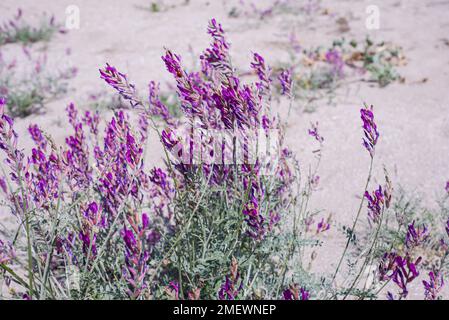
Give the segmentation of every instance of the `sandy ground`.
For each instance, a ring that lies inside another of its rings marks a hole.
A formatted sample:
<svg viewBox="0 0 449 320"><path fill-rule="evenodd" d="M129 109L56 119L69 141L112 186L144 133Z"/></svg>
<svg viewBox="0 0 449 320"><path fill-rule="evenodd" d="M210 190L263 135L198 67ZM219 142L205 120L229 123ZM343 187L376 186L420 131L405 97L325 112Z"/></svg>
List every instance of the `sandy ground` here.
<svg viewBox="0 0 449 320"><path fill-rule="evenodd" d="M49 59L61 59L66 48L71 48L70 62L79 68L79 75L69 83L72 91L62 98L47 105L45 114L17 120L18 131L24 133L29 123L41 124L62 142L67 129L62 126L65 106L73 100L80 108L85 107L88 94L108 89L98 75L98 68L108 62L129 75L141 93L145 93L147 83L151 80L173 83L160 58L165 46L182 55L187 64L193 61L190 51L197 55L208 45L209 39L205 31L209 18L216 17L224 26L232 45L231 51L236 67L247 71L252 52L257 52L264 56L269 64L288 60L285 48L289 32L294 30L303 47L330 44L332 40L341 36L336 20L341 17L346 17L350 29L342 36L362 40L368 35L373 39L391 41L403 47L408 63L399 69L406 83L394 83L384 89L364 83L352 84L340 91L335 106L322 102L314 113L304 113L299 103L294 108L288 124L287 142L305 169L312 159L311 152L313 145L306 133L311 121L319 121L322 134L325 138L325 146L320 173L320 188L312 200L311 207L333 213L336 224L328 235L315 266L316 271L329 271L342 250L344 239L337 230L337 225L351 223L359 203L357 198L363 189L370 160L361 144L359 109L363 102L374 105L381 136L378 147L374 177L382 181L382 163L388 168L396 186L402 185L409 191L420 193L428 205L433 206L435 198L443 193L444 184L449 177L449 46L443 42L449 35L449 1L437 0L385 0L374 3L380 8L380 30L369 30L365 27L366 7L373 1L338 0L322 2L322 6L330 11L328 15L296 16L285 12L262 21L255 18L229 18L228 13L232 5L225 1L192 1L187 6L180 5L156 14L143 9L151 1L85 0L20 0L2 0L0 4L1 20L10 17L20 5L26 15L37 16L44 11L54 14L57 21L65 21L65 10L68 5L77 5L80 10L80 29L71 31L65 35L57 35L48 45ZM159 162L160 154L157 140L153 139L154 145L149 153L150 162ZM182 4L182 0L165 2Z"/></svg>

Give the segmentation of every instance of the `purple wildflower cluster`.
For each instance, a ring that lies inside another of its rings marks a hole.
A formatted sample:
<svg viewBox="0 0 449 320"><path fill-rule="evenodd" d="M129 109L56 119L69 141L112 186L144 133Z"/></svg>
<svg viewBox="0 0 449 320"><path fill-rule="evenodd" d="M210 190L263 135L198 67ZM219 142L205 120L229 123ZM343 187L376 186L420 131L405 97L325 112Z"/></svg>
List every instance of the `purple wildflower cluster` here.
<svg viewBox="0 0 449 320"><path fill-rule="evenodd" d="M384 197L384 193L381 186L377 186L379 187L371 193L373 194L370 194L367 190L364 195L368 202L368 216L371 222L378 223L379 223L382 214L385 207L384 206L385 202Z"/></svg>
<svg viewBox="0 0 449 320"><path fill-rule="evenodd" d="M242 289L243 285L243 279L240 279L240 274L238 270L238 264L237 260L233 257L231 264L230 270L230 274L225 277L225 281L222 285L218 293L218 298L221 300L235 300Z"/></svg>
<svg viewBox="0 0 449 320"><path fill-rule="evenodd" d="M363 128L365 137L363 140L363 144L367 150L370 154L371 158L374 158L375 148L379 137L379 133L377 130L377 126L374 120L373 106L369 107L365 106L366 107L360 110L361 116L363 123Z"/></svg>
<svg viewBox="0 0 449 320"><path fill-rule="evenodd" d="M26 43L29 42L33 43L42 40L48 40L49 35L55 32L66 33L66 31L56 24L54 16L49 17L48 22L46 16L43 17L43 20L40 26L31 26L24 21L23 16L23 10L19 8L13 18L3 22L0 26L0 45L2 45L22 41Z"/></svg>
<svg viewBox="0 0 449 320"><path fill-rule="evenodd" d="M392 280L399 287L400 291L400 297L403 298L407 297L408 293L408 284L418 277L419 273L417 267L423 258L420 257L413 261L410 255L401 256L393 252L384 254L384 255L379 266L379 277L381 281ZM390 292L388 296L393 296Z"/></svg>
<svg viewBox="0 0 449 320"><path fill-rule="evenodd" d="M444 282L443 275L435 272L430 271L432 272L429 272L429 281L423 280L422 282L424 286L425 290L425 299L428 300L435 300L439 299L439 293L444 285Z"/></svg>
<svg viewBox="0 0 449 320"><path fill-rule="evenodd" d="M321 144L324 142L324 138L320 135L318 126L318 122L314 123L311 123L311 127L312 128L308 129L308 134Z"/></svg>
<svg viewBox="0 0 449 320"><path fill-rule="evenodd" d="M102 79L103 79L110 85L117 90L120 95L126 100L130 101L131 105L134 107L141 103L139 99L137 98L136 93L135 86L129 83L126 75L120 72L114 67L113 67L108 64L107 63L105 68L99 70Z"/></svg>
<svg viewBox="0 0 449 320"><path fill-rule="evenodd" d="M124 271L126 280L128 281L129 285L128 295L133 299L137 298L141 295L142 290L146 288L145 279L148 269L148 261L151 253L145 247L147 242L146 235L150 222L147 214L143 213L141 217L141 222L138 214L134 213L135 214L129 214L127 218L130 228L125 227L121 232L122 237L125 244L125 263L126 267Z"/></svg>
<svg viewBox="0 0 449 320"><path fill-rule="evenodd" d="M11 210L21 222L28 210L39 210L43 216L52 217L54 210L65 203L77 203L73 226L64 228L66 234L58 234L55 240L56 249L52 254L51 269L57 271L66 256L74 265L93 267L102 256L107 255L102 249L107 238L113 236L115 244L120 234L124 248L124 267L123 275L129 287L128 293L130 298L138 298L145 288L144 282L148 269L148 261L151 249L160 239L164 224L160 228L156 222L151 226L147 214L140 214L142 203L146 202L158 204L160 211L154 210L156 217L165 213L172 190L164 172L160 170L155 172L150 176L143 171L143 139L138 139L123 111L118 112L107 125L102 145L99 138L99 115L86 112L81 116L73 103L66 108L69 121L74 133L66 138L66 146L57 148L52 140L45 135L37 125L31 124L28 130L35 144L28 157L19 149L12 119L5 114L6 99L0 98L0 147L6 155L10 178L14 184L14 190L7 188L3 178L3 190L13 205ZM34 233L46 235L48 231L44 224L37 224ZM47 257L48 253L36 244L35 251L43 250L42 255ZM84 198L89 193L93 199L88 201ZM4 247L2 243L2 261L4 261ZM16 187L25 192L15 192Z"/></svg>
<svg viewBox="0 0 449 320"><path fill-rule="evenodd" d="M283 70L279 75L278 78L281 85L281 94L290 97L292 97L292 82L293 84L292 75L292 71L288 69L285 69L287 70Z"/></svg>
<svg viewBox="0 0 449 320"><path fill-rule="evenodd" d="M408 227L406 237L406 246L410 248L419 246L425 242L429 237L429 231L425 225L419 226L415 226L415 221L408 225Z"/></svg>
<svg viewBox="0 0 449 320"><path fill-rule="evenodd" d="M291 284L288 289L284 290L283 295L284 300L309 300L310 298L310 293L305 288L301 287L297 284Z"/></svg>

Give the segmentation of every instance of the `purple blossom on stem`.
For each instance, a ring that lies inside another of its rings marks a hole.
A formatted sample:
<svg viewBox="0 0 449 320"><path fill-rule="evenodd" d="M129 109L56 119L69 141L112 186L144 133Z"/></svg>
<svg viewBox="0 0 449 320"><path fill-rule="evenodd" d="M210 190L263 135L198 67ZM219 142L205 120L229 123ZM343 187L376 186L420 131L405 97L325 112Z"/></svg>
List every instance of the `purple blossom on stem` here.
<svg viewBox="0 0 449 320"><path fill-rule="evenodd" d="M393 280L402 291L401 296L405 298L408 294L408 290L407 285L411 282L418 277L419 273L417 267L421 260L420 256L416 261L412 261L410 256L407 255L405 258L398 256L396 259L396 263L397 265L396 270L393 276Z"/></svg>
<svg viewBox="0 0 449 320"><path fill-rule="evenodd" d="M318 234L326 231L330 229L330 224L329 222L324 220L324 218L322 218L320 222L317 224L317 228L316 233Z"/></svg>
<svg viewBox="0 0 449 320"><path fill-rule="evenodd" d="M282 91L281 92L282 95L286 95L290 97L291 97L292 93L292 75L291 70L287 69L281 72L278 78L280 82Z"/></svg>
<svg viewBox="0 0 449 320"><path fill-rule="evenodd" d="M181 58L178 54L173 54L170 50L166 50L166 55L161 57L164 62L168 71L176 78L180 78L184 76L184 72L181 67Z"/></svg>
<svg viewBox="0 0 449 320"><path fill-rule="evenodd" d="M5 161L10 169L10 177L15 183L19 183L17 178L22 175L26 169L23 162L25 156L22 151L18 147L18 136L13 127L13 119L5 113L6 99L0 96L0 149L4 151L6 157ZM24 208L16 208L16 210L20 211Z"/></svg>
<svg viewBox="0 0 449 320"><path fill-rule="evenodd" d="M410 248L418 246L422 244L426 241L429 236L428 228L424 225L416 227L415 226L415 221L414 221L409 225L408 225L406 237L406 246Z"/></svg>
<svg viewBox="0 0 449 320"><path fill-rule="evenodd" d="M85 111L84 115L82 119L83 123L89 128L91 134L92 134L96 136L98 133L98 127L100 120L99 112L97 111L93 114L89 111Z"/></svg>
<svg viewBox="0 0 449 320"><path fill-rule="evenodd" d="M72 190L81 190L87 188L92 180L92 169L89 163L89 153L84 132L82 123L78 120L76 108L72 102L66 109L69 118L69 122L71 123L74 130L74 135L67 137L66 142L68 149L63 154L63 162L67 169L68 170L67 177L71 186Z"/></svg>
<svg viewBox="0 0 449 320"><path fill-rule="evenodd" d="M310 298L310 294L305 288L301 287L300 288L298 284L290 284L288 289L284 290L283 295L284 300L309 300Z"/></svg>
<svg viewBox="0 0 449 320"><path fill-rule="evenodd" d="M200 57L203 63L203 72L208 76L210 67L226 75L232 75L232 69L229 56L229 49L230 45L226 40L224 35L224 31L220 23L217 22L216 19L211 19L209 23L208 29L208 33L212 36L213 40L210 46Z"/></svg>
<svg viewBox="0 0 449 320"><path fill-rule="evenodd" d="M245 206L243 210L243 215L246 217L245 220L249 228L247 231L248 235L252 238L259 241L263 239L266 233L265 226L265 220L259 212L259 207L257 199L253 197Z"/></svg>
<svg viewBox="0 0 449 320"><path fill-rule="evenodd" d="M398 256L395 252L391 252L389 253L385 253L380 261L380 263L378 269L379 279L380 281L384 281L388 280L392 278L396 269L396 259Z"/></svg>
<svg viewBox="0 0 449 320"><path fill-rule="evenodd" d="M125 74L119 72L115 67L111 66L107 63L105 69L99 69L100 77L104 80L118 92L124 99L129 101L133 108L141 103L136 93L135 86L129 83Z"/></svg>
<svg viewBox="0 0 449 320"><path fill-rule="evenodd" d="M89 259L93 259L97 254L96 240L99 232L105 226L101 208L100 209L96 202L91 202L84 211L82 218L82 224L81 229L79 233L79 238L83 245L83 252L87 258L89 255Z"/></svg>
<svg viewBox="0 0 449 320"><path fill-rule="evenodd" d="M133 214L128 215L127 220L129 223L131 228L129 229L125 226L121 233L125 246L125 277L128 283L129 287L127 292L131 299L137 299L146 287L144 282L148 269L147 262L149 258L149 252L145 248L146 234L149 224L149 220L147 215L144 212L140 220L136 212Z"/></svg>
<svg viewBox="0 0 449 320"><path fill-rule="evenodd" d="M360 110L364 133L363 144L367 150L370 154L371 158L374 158L375 148L379 137L379 133L377 130L377 126L374 120L373 105L369 108L366 106Z"/></svg>
<svg viewBox="0 0 449 320"><path fill-rule="evenodd" d="M308 130L309 135L313 137L321 144L324 142L324 138L320 135L318 128L318 122L314 123L311 123L311 128L309 129Z"/></svg>
<svg viewBox="0 0 449 320"><path fill-rule="evenodd" d="M425 291L425 299L428 300L435 300L439 299L439 293L443 286L444 286L444 282L443 275L438 273L432 272L433 271L429 272L429 281L424 280L422 281Z"/></svg>
<svg viewBox="0 0 449 320"><path fill-rule="evenodd" d="M389 253L385 253L380 263L379 268L379 278L381 281L392 280L401 290L400 294L403 299L408 295L408 290L407 285L411 282L418 277L419 273L417 267L421 261L421 257L420 257L414 261L407 253L405 257L403 257L393 252Z"/></svg>
<svg viewBox="0 0 449 320"><path fill-rule="evenodd" d="M28 128L28 130L32 138L32 139L39 148L45 151L46 150L47 142L47 141L43 135L41 130L35 123L34 125L30 125Z"/></svg>
<svg viewBox="0 0 449 320"><path fill-rule="evenodd" d="M256 83L256 85L259 90L262 94L268 94L270 89L271 77L270 72L271 74L271 69L266 66L265 61L263 57L256 53L254 53L253 58L253 62L251 62L251 67L256 73L260 81Z"/></svg>
<svg viewBox="0 0 449 320"><path fill-rule="evenodd" d="M233 256L230 269L230 274L225 276L225 281L222 285L218 293L219 300L235 300L237 297L243 286L243 279L240 279L240 274L238 271L238 263L237 261Z"/></svg>
<svg viewBox="0 0 449 320"><path fill-rule="evenodd" d="M380 219L384 206L384 193L382 192L382 188L380 185L371 195L367 190L364 195L368 202L368 216L371 222L377 223L381 220Z"/></svg>

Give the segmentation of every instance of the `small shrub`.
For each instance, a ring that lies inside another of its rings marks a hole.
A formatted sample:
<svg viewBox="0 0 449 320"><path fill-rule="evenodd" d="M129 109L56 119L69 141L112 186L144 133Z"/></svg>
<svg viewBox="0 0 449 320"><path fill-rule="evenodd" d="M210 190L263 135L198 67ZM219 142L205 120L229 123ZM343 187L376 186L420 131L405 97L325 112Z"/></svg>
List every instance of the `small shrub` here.
<svg viewBox="0 0 449 320"><path fill-rule="evenodd" d="M25 117L42 111L45 103L52 99L59 97L67 91L68 87L68 80L76 76L77 70L74 66L63 70L51 69L47 65L47 58L45 53L39 55L35 55L28 49L23 47L23 56L21 60L17 59L7 61L0 51L0 94L6 98L8 113L14 117Z"/></svg>
<svg viewBox="0 0 449 320"><path fill-rule="evenodd" d="M0 26L0 46L11 43L21 43L26 45L41 41L49 41L55 33L65 33L61 26L55 23L55 20L53 16L49 18L45 14L41 19L39 26L32 26L23 20L23 12L19 8L17 13L13 18L8 21L3 22Z"/></svg>

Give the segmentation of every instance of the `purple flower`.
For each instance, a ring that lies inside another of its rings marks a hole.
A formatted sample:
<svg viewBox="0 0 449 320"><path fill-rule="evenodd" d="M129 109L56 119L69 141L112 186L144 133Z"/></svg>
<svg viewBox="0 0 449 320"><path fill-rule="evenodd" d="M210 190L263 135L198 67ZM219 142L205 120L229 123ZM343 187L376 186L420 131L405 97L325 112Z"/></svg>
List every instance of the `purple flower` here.
<svg viewBox="0 0 449 320"><path fill-rule="evenodd" d="M212 37L212 42L210 46L200 57L202 64L202 68L204 73L209 76L211 75L209 70L212 68L217 71L223 74L228 75L232 75L232 68L230 62L229 53L229 49L230 45L226 40L224 35L224 31L220 23L213 19L209 21L208 32Z"/></svg>
<svg viewBox="0 0 449 320"><path fill-rule="evenodd" d="M166 50L166 55L161 57L164 62L168 71L177 78L180 78L184 76L184 73L181 67L181 58L178 54L173 54L170 50Z"/></svg>
<svg viewBox="0 0 449 320"><path fill-rule="evenodd" d="M415 227L415 221L413 221L408 227L406 237L406 246L410 248L418 246L425 242L429 236L429 233L427 228L424 224L420 227Z"/></svg>
<svg viewBox="0 0 449 320"><path fill-rule="evenodd" d="M96 242L98 234L103 227L105 227L101 209L96 202L90 202L84 210L81 229L79 233L79 239L82 241L84 254L92 259L97 255L97 251Z"/></svg>
<svg viewBox="0 0 449 320"><path fill-rule="evenodd" d="M247 232L250 237L254 239L259 241L263 239L266 233L265 226L265 220L259 212L259 207L257 199L254 196L245 206L243 210L243 215L246 217L245 220L248 226Z"/></svg>
<svg viewBox="0 0 449 320"><path fill-rule="evenodd" d="M253 62L251 62L251 66L255 71L260 81L256 83L256 85L259 90L261 94L268 94L270 89L271 77L270 73L271 71L266 65L263 57L256 53L254 53L253 58Z"/></svg>
<svg viewBox="0 0 449 320"><path fill-rule="evenodd" d="M238 263L237 261L233 256L230 269L230 274L225 276L225 281L222 285L218 293L219 300L235 300L240 292L243 286L243 279L240 279L240 274L238 271Z"/></svg>
<svg viewBox="0 0 449 320"><path fill-rule="evenodd" d="M284 290L283 294L284 300L309 300L310 298L310 294L305 288L301 287L300 288L298 284L291 284L288 289Z"/></svg>
<svg viewBox="0 0 449 320"><path fill-rule="evenodd" d="M118 92L124 99L129 101L132 106L134 107L142 103L137 96L136 91L134 85L129 83L125 74L119 72L115 67L111 66L107 63L105 68L99 70L102 79L104 80Z"/></svg>
<svg viewBox="0 0 449 320"><path fill-rule="evenodd" d="M371 221L375 223L379 223L380 219L384 206L384 193L382 192L382 188L380 185L371 195L367 190L364 195L368 202L368 216Z"/></svg>
<svg viewBox="0 0 449 320"><path fill-rule="evenodd" d="M411 282L418 277L419 273L417 269L418 264L421 262L421 256L413 262L411 258L407 253L405 257L402 257L394 252L389 253L385 253L380 263L378 271L379 273L379 278L381 281L392 280L401 290L400 294L404 299L408 294L408 290L407 285Z"/></svg>
<svg viewBox="0 0 449 320"><path fill-rule="evenodd" d="M379 136L379 134L377 130L377 126L374 120L373 105L369 108L366 106L360 110L364 133L363 144L370 154L372 158L374 157L375 149Z"/></svg>
<svg viewBox="0 0 449 320"><path fill-rule="evenodd" d="M90 111L85 111L84 116L82 119L83 123L90 129L90 133L91 133L96 136L98 133L98 127L100 119L99 112L97 111L92 115Z"/></svg>
<svg viewBox="0 0 449 320"><path fill-rule="evenodd" d="M317 228L316 233L317 234L324 232L330 229L330 224L322 218L320 222L317 224Z"/></svg>
<svg viewBox="0 0 449 320"><path fill-rule="evenodd" d="M319 134L318 127L318 122L314 123L311 123L311 128L309 129L308 130L309 135L313 137L321 144L324 142L324 138Z"/></svg>
<svg viewBox="0 0 449 320"><path fill-rule="evenodd" d="M429 281L427 281L423 280L422 282L424 286L425 292L425 299L428 300L437 300L439 297L439 293L442 288L444 284L443 274L435 273L431 271L430 273L429 271Z"/></svg>
<svg viewBox="0 0 449 320"><path fill-rule="evenodd" d="M449 196L449 181L446 182L445 190Z"/></svg>
<svg viewBox="0 0 449 320"><path fill-rule="evenodd" d="M292 93L292 77L291 70L287 69L285 70L283 70L278 77L281 85L282 90L281 93L282 95L286 95L290 97L291 97Z"/></svg>
<svg viewBox="0 0 449 320"><path fill-rule="evenodd" d="M92 180L92 169L89 163L89 152L83 127L82 122L78 120L76 108L73 103L70 103L66 109L69 118L69 122L71 123L74 130L74 135L67 137L66 142L68 149L64 151L62 160L67 169L67 173L69 184L73 190L82 190L88 187Z"/></svg>
<svg viewBox="0 0 449 320"><path fill-rule="evenodd" d="M410 256L406 255L405 257L397 256L395 260L396 266L395 270L392 277L393 281L402 291L401 296L405 298L408 294L408 290L407 285L411 282L418 277L419 273L417 267L421 260L420 256L416 261L412 261Z"/></svg>
<svg viewBox="0 0 449 320"><path fill-rule="evenodd" d="M34 125L30 125L28 128L28 130L33 140L37 146L41 149L45 151L46 150L47 142L47 141L43 135L42 132L39 127L35 124Z"/></svg>
<svg viewBox="0 0 449 320"><path fill-rule="evenodd" d="M149 251L145 249L146 235L147 229L148 231L149 221L148 217L144 212L140 219L137 213L134 213L127 216L127 221L130 225L130 230L125 226L121 232L122 238L125 244L125 264L124 271L125 277L128 283L128 294L131 299L137 299L145 288L146 288L145 279L148 269L147 262L149 258Z"/></svg>

